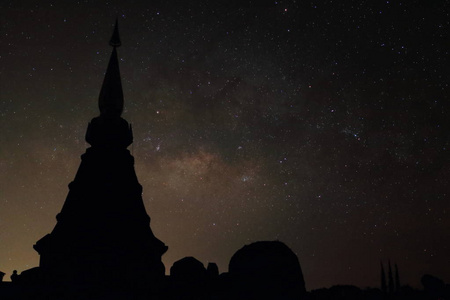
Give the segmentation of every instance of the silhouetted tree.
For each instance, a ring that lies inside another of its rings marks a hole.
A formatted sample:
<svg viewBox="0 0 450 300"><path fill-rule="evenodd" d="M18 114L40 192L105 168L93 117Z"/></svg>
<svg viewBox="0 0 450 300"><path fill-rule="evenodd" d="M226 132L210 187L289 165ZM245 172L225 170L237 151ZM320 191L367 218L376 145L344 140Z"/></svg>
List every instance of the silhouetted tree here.
<svg viewBox="0 0 450 300"><path fill-rule="evenodd" d="M389 267L388 274L388 290L389 294L392 294L394 291L395 290L394 285L393 275L390 261L389 259L388 264L388 269Z"/></svg>
<svg viewBox="0 0 450 300"><path fill-rule="evenodd" d="M398 267L396 263L395 266L395 282L396 292L400 292L401 288L400 280L399 276Z"/></svg>
<svg viewBox="0 0 450 300"><path fill-rule="evenodd" d="M380 278L381 282L381 291L384 293L388 292L387 291L387 289L385 273L384 269L383 264L384 263L380 262L381 270L381 275L380 273L381 280Z"/></svg>

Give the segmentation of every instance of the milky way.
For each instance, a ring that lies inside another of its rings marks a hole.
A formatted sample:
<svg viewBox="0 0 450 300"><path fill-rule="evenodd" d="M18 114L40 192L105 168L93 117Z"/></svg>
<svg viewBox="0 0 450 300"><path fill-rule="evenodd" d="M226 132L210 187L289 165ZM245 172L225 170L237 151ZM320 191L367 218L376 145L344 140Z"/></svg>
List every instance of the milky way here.
<svg viewBox="0 0 450 300"><path fill-rule="evenodd" d="M118 15L122 46L118 50L125 101L124 118L133 124L134 142L129 148L135 158L135 165L153 232L170 248L163 258L167 271L175 260L193 255L204 263L217 262L221 272L226 272L231 255L244 245L259 240L282 240L298 255L308 290L341 283L362 286L379 286L379 262L390 260L398 264L402 283L418 286L422 274L431 273L449 283L448 254L450 250L449 192L449 102L448 91L449 1L432 4L416 1L242 1L238 4L232 1L122 1L7 1L1 4L0 99L0 269L9 276L15 268L20 271L39 265L39 257L31 246L54 228L56 215L61 209L87 144L83 139L88 122L99 114L97 100L111 50L107 43Z"/></svg>

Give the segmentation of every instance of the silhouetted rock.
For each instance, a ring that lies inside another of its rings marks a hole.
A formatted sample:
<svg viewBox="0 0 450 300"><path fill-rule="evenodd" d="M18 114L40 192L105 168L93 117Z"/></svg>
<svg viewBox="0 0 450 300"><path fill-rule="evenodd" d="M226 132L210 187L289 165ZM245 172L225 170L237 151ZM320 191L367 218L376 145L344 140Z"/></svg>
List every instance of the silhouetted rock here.
<svg viewBox="0 0 450 300"><path fill-rule="evenodd" d="M39 267L35 267L27 270L22 271L18 279L22 285L32 285L41 283L42 272L40 268Z"/></svg>
<svg viewBox="0 0 450 300"><path fill-rule="evenodd" d="M440 279L431 275L427 274L423 276L422 275L421 282L424 288L425 293L431 298L429 299L438 299L442 297L443 299L445 290L445 286L444 282Z"/></svg>
<svg viewBox="0 0 450 300"><path fill-rule="evenodd" d="M204 279L206 275L206 270L203 264L199 261L193 257L186 257L179 260L174 263L170 270L170 275L173 280L177 281L181 280L184 281L189 280L193 281L197 281L200 279Z"/></svg>
<svg viewBox="0 0 450 300"><path fill-rule="evenodd" d="M305 293L305 283L298 259L294 252L283 243L278 241L261 241L245 246L234 254L229 263L229 274L232 286L232 297L235 299L301 299Z"/></svg>
<svg viewBox="0 0 450 300"><path fill-rule="evenodd" d="M207 268L207 276L210 278L215 278L219 276L219 270L217 264L215 263L209 262Z"/></svg>
<svg viewBox="0 0 450 300"><path fill-rule="evenodd" d="M371 290L370 293L365 293L359 288L355 286L349 285L336 285L328 289L324 288L313 290L310 294L309 299L318 300L356 300L379 299L383 299L376 296L380 297L384 294L378 289L374 289L375 291ZM375 298L371 298L370 296L375 296ZM378 294L375 292L378 291Z"/></svg>
<svg viewBox="0 0 450 300"><path fill-rule="evenodd" d="M329 289L333 299L340 300L338 299L347 300L363 300L364 298L363 293L361 289L355 286L349 285L337 285L335 286L334 286Z"/></svg>
<svg viewBox="0 0 450 300"><path fill-rule="evenodd" d="M382 299L384 296L383 292L378 288L366 288L363 292L363 299L366 300L375 300Z"/></svg>
<svg viewBox="0 0 450 300"><path fill-rule="evenodd" d="M420 291L409 286L410 285L405 285L403 286L402 286L398 294L396 299L415 300L423 299L427 299L423 291Z"/></svg>
<svg viewBox="0 0 450 300"><path fill-rule="evenodd" d="M450 284L446 284L444 288L444 298L448 300L450 300Z"/></svg>
<svg viewBox="0 0 450 300"><path fill-rule="evenodd" d="M172 299L205 299L207 292L207 284L206 286L207 271L202 263L193 257L187 257L175 262L170 270L170 275L171 289L170 291Z"/></svg>
<svg viewBox="0 0 450 300"><path fill-rule="evenodd" d="M5 273L0 271L0 284L3 280L3 276L4 278Z"/></svg>

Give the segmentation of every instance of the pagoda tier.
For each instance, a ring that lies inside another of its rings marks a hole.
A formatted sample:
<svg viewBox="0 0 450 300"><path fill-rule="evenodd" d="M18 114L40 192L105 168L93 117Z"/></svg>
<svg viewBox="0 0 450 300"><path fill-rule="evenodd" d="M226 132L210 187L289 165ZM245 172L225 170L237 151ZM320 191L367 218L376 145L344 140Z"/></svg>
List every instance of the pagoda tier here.
<svg viewBox="0 0 450 300"><path fill-rule="evenodd" d="M164 276L165 270L160 258L168 248L155 237L149 226L150 218L146 212L141 196L142 187L138 182L134 169L134 159L127 149L115 149L90 147L82 157L82 161L74 181L69 186L70 190L62 210L57 216L57 223L51 234L47 235L36 243L34 247L40 255L40 267L48 273L52 280L76 282L82 284L97 283L126 282L128 278L135 282L137 277L149 284L151 280Z"/></svg>

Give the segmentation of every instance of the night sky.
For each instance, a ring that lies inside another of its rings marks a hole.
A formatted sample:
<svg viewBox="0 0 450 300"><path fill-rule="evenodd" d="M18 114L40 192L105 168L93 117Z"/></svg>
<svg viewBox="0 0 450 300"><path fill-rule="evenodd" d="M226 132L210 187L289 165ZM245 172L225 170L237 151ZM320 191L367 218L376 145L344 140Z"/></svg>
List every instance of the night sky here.
<svg viewBox="0 0 450 300"><path fill-rule="evenodd" d="M205 263L216 262L221 273L227 271L230 258L242 246L258 240L282 240L298 255L308 290L339 284L379 287L380 261L398 263L401 283L420 287L420 277L427 272L450 283L450 189L449 52L450 46L449 1L160 1L1 1L0 8L0 268L8 281L13 269L20 271L39 265L39 256L31 246L52 230L79 165L81 156L89 145L83 140L88 122L99 114L97 100L112 48L108 44L117 15L123 45L118 49L125 102L124 118L133 125L134 143L129 148L135 158L135 169L143 190L143 197L153 232L170 248L163 258L167 272L173 262L186 256L193 256Z"/></svg>

